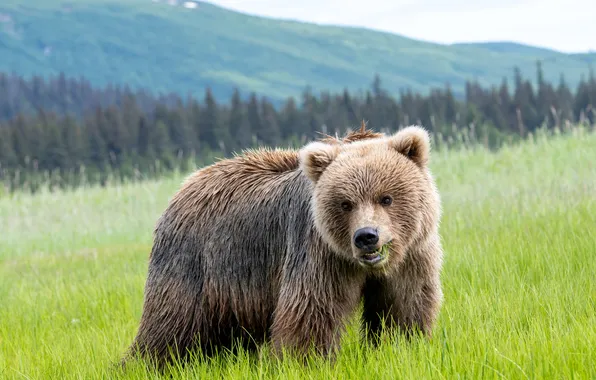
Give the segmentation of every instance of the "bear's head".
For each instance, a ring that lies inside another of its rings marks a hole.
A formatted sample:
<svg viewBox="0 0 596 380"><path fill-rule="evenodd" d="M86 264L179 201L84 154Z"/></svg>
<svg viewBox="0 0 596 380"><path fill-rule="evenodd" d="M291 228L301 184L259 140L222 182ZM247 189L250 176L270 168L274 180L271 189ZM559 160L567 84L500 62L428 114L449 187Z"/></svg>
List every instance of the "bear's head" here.
<svg viewBox="0 0 596 380"><path fill-rule="evenodd" d="M300 168L313 184L314 188L312 203L315 225L323 238L336 253L370 270L375 271L397 265L403 260L409 247L426 232L433 228L439 216L439 200L433 179L427 167L430 150L429 135L422 127L410 126L391 135L337 144L332 144L322 141L311 142L299 151Z"/></svg>

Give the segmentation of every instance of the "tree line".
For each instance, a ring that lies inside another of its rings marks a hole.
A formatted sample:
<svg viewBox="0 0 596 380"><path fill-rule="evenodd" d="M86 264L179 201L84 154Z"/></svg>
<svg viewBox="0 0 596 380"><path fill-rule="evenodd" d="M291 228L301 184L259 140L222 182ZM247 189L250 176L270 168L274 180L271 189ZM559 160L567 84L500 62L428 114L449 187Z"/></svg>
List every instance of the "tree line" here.
<svg viewBox="0 0 596 380"><path fill-rule="evenodd" d="M349 128L357 128L363 119L372 129L392 131L409 124L418 123L429 129L438 143L451 140L463 130L469 130L489 148L495 148L512 138L522 138L540 127L550 128L561 127L566 123L594 123L596 118L596 80L591 69L575 90L568 87L562 74L557 85L545 82L539 61L534 84L514 68L512 84L505 77L499 86L484 87L475 81L466 82L464 99L456 99L448 84L424 94L403 90L398 98L392 96L383 88L380 76L375 76L369 89L354 94L346 90L340 93L321 92L317 97L308 88L298 97L290 97L279 105L253 92L244 97L237 88L229 103L217 103L210 89L206 89L203 99L169 94L155 96L144 90L131 91L127 86L110 85L101 89L94 88L85 78L68 78L63 74L46 80L40 77L26 79L14 74L0 73L0 180L11 190L25 186L34 189L37 182L48 181L59 186L78 186L83 179L103 183L114 176L124 179L161 175L177 168L188 170L193 163L207 164L215 157L228 156L245 148L260 146L296 146L317 137L317 133L342 134Z"/></svg>

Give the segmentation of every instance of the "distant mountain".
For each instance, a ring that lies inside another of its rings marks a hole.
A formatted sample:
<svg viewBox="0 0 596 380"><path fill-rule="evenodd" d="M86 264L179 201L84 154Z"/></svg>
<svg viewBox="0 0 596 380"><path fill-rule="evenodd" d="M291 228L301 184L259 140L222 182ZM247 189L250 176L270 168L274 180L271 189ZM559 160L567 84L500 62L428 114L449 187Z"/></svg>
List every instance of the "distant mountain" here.
<svg viewBox="0 0 596 380"><path fill-rule="evenodd" d="M146 88L154 92L190 93L202 97L206 86L210 86L218 99L227 101L235 85L246 95L253 90L274 100L293 95L298 96L308 85L316 92L322 90L341 91L345 88L355 91L369 88L376 72L380 75L383 87L397 95L400 89L409 88L420 93L449 82L456 94L462 94L466 79L476 79L483 85L500 83L504 76L511 80L515 64L519 67L524 77L535 78L536 59L542 60L545 79L557 83L562 72L568 84L575 87L582 75L588 75L590 64L596 63L596 54L569 54L511 43L464 44L445 45L423 42L396 35L357 28L325 26L251 16L201 2L186 2L178 0L31 0L3 0L0 4L0 71L12 71L25 76L58 74L61 70L68 76L86 76L94 85L104 85L108 82Z"/></svg>

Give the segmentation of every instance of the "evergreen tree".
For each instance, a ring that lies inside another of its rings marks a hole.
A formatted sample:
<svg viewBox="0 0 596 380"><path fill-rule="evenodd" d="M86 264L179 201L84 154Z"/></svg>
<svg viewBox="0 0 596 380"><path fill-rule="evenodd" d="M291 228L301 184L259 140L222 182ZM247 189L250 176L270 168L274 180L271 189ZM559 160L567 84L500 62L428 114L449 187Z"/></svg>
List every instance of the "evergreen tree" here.
<svg viewBox="0 0 596 380"><path fill-rule="evenodd" d="M586 82L584 78L582 77L578 86L574 103L574 113L578 118L580 122L585 122L589 119L589 115L591 107L591 98L589 82Z"/></svg>
<svg viewBox="0 0 596 380"><path fill-rule="evenodd" d="M222 148L220 145L222 132L218 112L217 105L213 96L211 89L207 88L204 101L205 105L200 120L200 138L213 150L217 150Z"/></svg>
<svg viewBox="0 0 596 380"><path fill-rule="evenodd" d="M281 142L280 139L280 134L278 120L275 110L273 106L268 100L264 98L261 102L261 130L255 131L259 140L264 142L267 145L272 147L277 145Z"/></svg>
<svg viewBox="0 0 596 380"><path fill-rule="evenodd" d="M347 89L344 89L342 98L341 103L341 107L346 110L344 111L347 115L348 124L357 124L360 118L356 111L351 97Z"/></svg>
<svg viewBox="0 0 596 380"><path fill-rule="evenodd" d="M61 127L61 131L60 138L64 146L63 148L66 155L67 168L76 168L80 166L84 163L84 152L88 150L83 134L84 132L74 118L67 114L62 120L57 120L57 122Z"/></svg>
<svg viewBox="0 0 596 380"><path fill-rule="evenodd" d="M85 131L88 138L88 147L89 147L87 160L89 166L96 167L100 170L104 169L108 159L108 148L101 131L103 122L103 112L99 107L95 111L95 117L87 121Z"/></svg>
<svg viewBox="0 0 596 380"><path fill-rule="evenodd" d="M145 117L146 116L141 116L139 120L138 126L137 139L137 147L138 155L143 158L147 161L152 161L155 157L151 145L151 133L149 123Z"/></svg>
<svg viewBox="0 0 596 380"><path fill-rule="evenodd" d="M54 120L50 120L44 127L45 141L45 150L39 158L40 166L41 170L67 169L69 166L68 153L66 148L64 145L60 128Z"/></svg>
<svg viewBox="0 0 596 380"><path fill-rule="evenodd" d="M251 126L248 120L245 107L242 103L239 90L236 88L233 93L229 118L228 122L231 139L230 145L230 149L234 151L242 150L242 148L250 146L252 133L251 130Z"/></svg>
<svg viewBox="0 0 596 380"><path fill-rule="evenodd" d="M458 121L458 109L456 101L450 86L447 83L446 87L445 102L445 115L444 119L446 124L457 123Z"/></svg>
<svg viewBox="0 0 596 380"><path fill-rule="evenodd" d="M557 111L561 125L565 121L569 121L574 120L574 98L570 90L565 81L564 75L561 74L558 86L556 91L557 105Z"/></svg>
<svg viewBox="0 0 596 380"><path fill-rule="evenodd" d="M17 157L14 151L12 141L11 130L8 126L0 125L0 179L2 176L2 170L9 168L10 169L17 167Z"/></svg>
<svg viewBox="0 0 596 380"><path fill-rule="evenodd" d="M298 137L298 132L300 124L300 114L294 97L290 97L286 102L280 114L280 123L283 127L280 132L282 140L287 141L291 137Z"/></svg>
<svg viewBox="0 0 596 380"><path fill-rule="evenodd" d="M194 99L188 100L187 111L187 121L194 137L193 145L192 149L195 153L199 151L202 147L202 138L203 134L201 131L201 120L202 114L199 103Z"/></svg>
<svg viewBox="0 0 596 380"><path fill-rule="evenodd" d="M259 110L259 106L257 96L254 92L250 94L249 102L247 108L247 113L248 125L250 126L250 130L253 134L250 139L258 139L259 137L257 133L263 129L262 126L261 116Z"/></svg>

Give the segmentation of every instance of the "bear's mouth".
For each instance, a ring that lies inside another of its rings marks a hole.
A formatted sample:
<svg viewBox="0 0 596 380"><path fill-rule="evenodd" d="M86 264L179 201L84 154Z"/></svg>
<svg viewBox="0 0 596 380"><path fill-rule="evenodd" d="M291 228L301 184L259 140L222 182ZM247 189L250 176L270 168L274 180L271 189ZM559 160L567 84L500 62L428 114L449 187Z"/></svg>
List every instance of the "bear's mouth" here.
<svg viewBox="0 0 596 380"><path fill-rule="evenodd" d="M360 256L360 261L365 264L371 266L375 265L383 261L387 258L389 252L389 248L391 244L391 240L378 249L374 251L365 253Z"/></svg>

